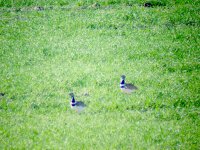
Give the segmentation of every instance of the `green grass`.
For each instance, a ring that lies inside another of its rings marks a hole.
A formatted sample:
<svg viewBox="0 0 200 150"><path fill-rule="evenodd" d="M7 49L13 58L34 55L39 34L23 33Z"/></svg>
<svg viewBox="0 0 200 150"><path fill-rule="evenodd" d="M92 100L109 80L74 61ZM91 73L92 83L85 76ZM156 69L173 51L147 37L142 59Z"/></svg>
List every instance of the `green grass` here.
<svg viewBox="0 0 200 150"><path fill-rule="evenodd" d="M94 1L61 1L50 1L45 2L41 0L36 2L32 1L2 1L0 13L0 93L6 94L0 97L0 149L189 149L199 149L199 124L200 88L199 39L199 4L195 1L153 1L155 7L149 8L143 7L144 1L113 0L99 1L100 7L93 6ZM139 89L130 95L122 94L119 88L119 81L122 74L127 75L127 82L135 84ZM68 94L72 91L75 93L76 99L84 101L87 106L83 113L78 114L69 108L70 98ZM35 11L34 6L44 6L44 11ZM89 92L89 96L83 95Z"/></svg>

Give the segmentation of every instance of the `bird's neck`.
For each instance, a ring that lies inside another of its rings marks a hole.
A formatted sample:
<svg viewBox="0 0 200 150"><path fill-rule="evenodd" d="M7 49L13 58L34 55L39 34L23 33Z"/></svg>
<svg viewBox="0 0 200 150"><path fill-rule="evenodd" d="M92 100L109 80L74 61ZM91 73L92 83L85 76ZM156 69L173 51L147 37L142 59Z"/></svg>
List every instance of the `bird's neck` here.
<svg viewBox="0 0 200 150"><path fill-rule="evenodd" d="M76 102L74 96L73 96L71 100L71 106L75 106L76 104Z"/></svg>
<svg viewBox="0 0 200 150"><path fill-rule="evenodd" d="M120 88L125 88L125 80L123 79L121 79L120 86Z"/></svg>

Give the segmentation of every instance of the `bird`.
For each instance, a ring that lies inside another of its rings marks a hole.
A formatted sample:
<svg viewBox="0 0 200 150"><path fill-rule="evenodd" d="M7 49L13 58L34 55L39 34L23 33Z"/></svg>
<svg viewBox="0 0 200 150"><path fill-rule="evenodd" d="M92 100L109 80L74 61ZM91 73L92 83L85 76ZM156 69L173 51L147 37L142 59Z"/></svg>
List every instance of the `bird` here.
<svg viewBox="0 0 200 150"><path fill-rule="evenodd" d="M129 94L138 89L137 87L130 83L126 83L125 80L126 76L124 75L122 75L121 78L120 83L120 87L122 91L123 92Z"/></svg>
<svg viewBox="0 0 200 150"><path fill-rule="evenodd" d="M145 4L144 2L144 7L153 7L152 3L148 2L146 2Z"/></svg>
<svg viewBox="0 0 200 150"><path fill-rule="evenodd" d="M74 94L72 93L69 94L71 97L70 105L72 109L76 110L77 113L78 111L78 113L82 111L83 111L83 109L87 106L83 103L85 102L80 101L76 101L75 98Z"/></svg>

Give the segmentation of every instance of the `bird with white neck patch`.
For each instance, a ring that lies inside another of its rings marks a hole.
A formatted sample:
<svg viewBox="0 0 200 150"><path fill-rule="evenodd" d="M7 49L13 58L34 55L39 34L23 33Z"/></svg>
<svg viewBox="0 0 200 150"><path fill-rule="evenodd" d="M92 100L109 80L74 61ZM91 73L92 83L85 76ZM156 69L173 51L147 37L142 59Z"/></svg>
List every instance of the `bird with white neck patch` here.
<svg viewBox="0 0 200 150"><path fill-rule="evenodd" d="M76 101L73 93L68 94L72 97L71 98L70 104L71 108L77 111L78 112L84 111L82 110L87 106L83 103L85 102L80 101Z"/></svg>
<svg viewBox="0 0 200 150"><path fill-rule="evenodd" d="M120 87L122 91L123 92L129 94L138 89L137 87L130 83L126 83L125 80L126 76L124 75L122 75L121 78L120 83Z"/></svg>

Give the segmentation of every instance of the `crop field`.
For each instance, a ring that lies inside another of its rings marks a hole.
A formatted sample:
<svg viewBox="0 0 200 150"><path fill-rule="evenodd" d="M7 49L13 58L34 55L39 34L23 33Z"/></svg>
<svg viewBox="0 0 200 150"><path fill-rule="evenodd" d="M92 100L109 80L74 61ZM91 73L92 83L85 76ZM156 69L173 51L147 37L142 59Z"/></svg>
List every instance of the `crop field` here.
<svg viewBox="0 0 200 150"><path fill-rule="evenodd" d="M40 0L36 1L32 0L0 0L0 149L64 149L75 150L79 149L92 150L106 149L159 150L167 149L196 150L200 149L200 27L200 3L196 0L156 0L152 1L136 0L104 0L100 1L88 0ZM126 75L126 81L135 85L138 89L130 94L123 93L120 88L120 75ZM74 93L76 100L84 102L86 106L82 112L77 112L70 108L70 92Z"/></svg>

